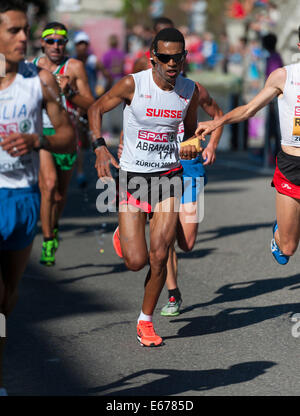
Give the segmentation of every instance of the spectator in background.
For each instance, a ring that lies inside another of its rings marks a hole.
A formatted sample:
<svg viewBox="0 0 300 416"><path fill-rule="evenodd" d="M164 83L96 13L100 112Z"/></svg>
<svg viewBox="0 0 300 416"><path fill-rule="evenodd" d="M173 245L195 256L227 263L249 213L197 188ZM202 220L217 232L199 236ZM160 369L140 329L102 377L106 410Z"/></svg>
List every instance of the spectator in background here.
<svg viewBox="0 0 300 416"><path fill-rule="evenodd" d="M210 70L214 69L215 66L217 62L218 54L217 56L218 48L217 43L215 42L213 34L209 32L205 32L203 36L203 40L202 53L205 59L205 63L204 64L206 68Z"/></svg>
<svg viewBox="0 0 300 416"><path fill-rule="evenodd" d="M102 59L104 67L111 77L113 85L119 81L125 75L125 71L124 67L125 63L125 52L119 48L119 40L117 36L113 34L109 38L108 42L109 44L109 48L107 52L103 55ZM109 135L118 134L121 132L122 128L123 112L123 108L122 103L106 115L106 121L104 117L104 124ZM105 126L105 121L109 122Z"/></svg>
<svg viewBox="0 0 300 416"><path fill-rule="evenodd" d="M219 62L222 73L228 73L228 64L230 52L230 46L228 37L226 32L224 32L220 34L219 49L220 62Z"/></svg>
<svg viewBox="0 0 300 416"><path fill-rule="evenodd" d="M276 100L275 99L270 102L268 106L265 126L266 130L265 135L267 142L265 145L265 151L269 153L264 156L267 158L268 164L274 164L276 159L277 154L280 150L280 140L281 142L279 119L278 109ZM266 50L267 54L266 59L265 78L267 79L271 73L278 68L282 67L283 63L282 59L280 55L276 50L277 38L275 34L271 33L266 35L262 39L262 47ZM274 143L272 147L271 140L274 136Z"/></svg>
<svg viewBox="0 0 300 416"><path fill-rule="evenodd" d="M112 79L113 83L114 84L124 76L124 68L125 52L119 48L119 41L117 35L111 35L109 38L109 50L103 55L102 59L104 67L109 74Z"/></svg>
<svg viewBox="0 0 300 416"><path fill-rule="evenodd" d="M99 70L103 74L106 80L106 90L110 89L113 81L112 77L109 72L105 67L98 59L96 55L90 53L89 49L90 47L90 38L85 32L81 31L76 34L74 39L75 49L75 58L82 61L85 65L86 73L87 71L89 85L92 92L94 98L97 98L96 88L97 84L98 74Z"/></svg>
<svg viewBox="0 0 300 416"><path fill-rule="evenodd" d="M275 34L271 33L264 36L263 36L262 40L262 44L263 48L267 51L266 66L266 72L265 74L266 78L276 69L283 66L283 62L281 57L280 55L276 50L277 38Z"/></svg>
<svg viewBox="0 0 300 416"><path fill-rule="evenodd" d="M186 61L188 64L188 71L192 71L196 70L201 69L205 59L202 52L203 42L201 38L198 34L194 33L189 33L188 28L186 27L180 27L179 30L184 34L186 41L186 48L188 51L188 53Z"/></svg>

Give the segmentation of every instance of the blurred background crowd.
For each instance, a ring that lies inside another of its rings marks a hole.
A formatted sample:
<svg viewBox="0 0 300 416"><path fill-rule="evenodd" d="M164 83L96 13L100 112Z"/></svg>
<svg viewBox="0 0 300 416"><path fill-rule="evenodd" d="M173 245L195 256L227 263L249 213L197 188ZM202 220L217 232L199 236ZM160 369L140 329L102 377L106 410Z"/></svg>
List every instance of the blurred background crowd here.
<svg viewBox="0 0 300 416"><path fill-rule="evenodd" d="M115 82L126 74L131 73L135 61L149 50L153 36L153 21L162 16L170 18L178 29L184 34L188 51L186 69L188 77L203 84L225 112L241 104L249 101L262 87L268 74L278 67L292 62L297 56L298 31L299 21L297 0L100 0L28 0L31 29L30 57L41 55L40 38L43 28L47 22L55 20L65 24L69 31L68 54L77 57L88 55L86 66L95 97L99 97ZM248 151L250 157L267 166L273 165L279 144L279 137L276 101L267 108L262 110L254 117L244 124L226 126L220 145L220 149L234 151L238 150ZM106 123L106 136L117 134L121 128L120 112ZM204 116L200 113L199 118Z"/></svg>

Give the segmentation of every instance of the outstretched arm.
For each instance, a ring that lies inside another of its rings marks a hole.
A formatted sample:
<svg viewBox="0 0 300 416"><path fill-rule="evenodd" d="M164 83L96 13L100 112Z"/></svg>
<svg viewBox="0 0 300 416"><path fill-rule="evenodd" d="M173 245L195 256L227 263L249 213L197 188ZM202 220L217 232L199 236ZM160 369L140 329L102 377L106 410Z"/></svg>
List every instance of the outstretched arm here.
<svg viewBox="0 0 300 416"><path fill-rule="evenodd" d="M237 123L252 117L261 109L269 103L274 98L282 94L286 78L286 72L284 68L279 68L271 73L267 80L263 89L247 104L236 108L218 119L206 122L199 122L196 131L196 135L204 137L223 125Z"/></svg>

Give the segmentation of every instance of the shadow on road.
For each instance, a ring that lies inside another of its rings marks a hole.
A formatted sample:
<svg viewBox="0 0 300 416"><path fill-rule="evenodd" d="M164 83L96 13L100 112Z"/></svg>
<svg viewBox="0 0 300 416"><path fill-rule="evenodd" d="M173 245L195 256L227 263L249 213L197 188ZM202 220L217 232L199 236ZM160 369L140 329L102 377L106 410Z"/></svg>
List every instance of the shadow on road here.
<svg viewBox="0 0 300 416"><path fill-rule="evenodd" d="M91 394L104 393L109 390L114 389L119 389L105 396L112 396L116 395L121 396L160 396L179 395L188 392L199 392L211 390L218 387L222 387L245 382L255 379L266 372L270 368L277 364L270 361L255 361L236 364L226 369L219 369L191 371L183 371L168 369L146 369L132 374L117 381L117 382L89 389L86 393ZM147 378L151 375L161 375L160 379L149 382L137 387L134 387L135 381L138 377Z"/></svg>
<svg viewBox="0 0 300 416"><path fill-rule="evenodd" d="M182 313L206 306L228 302L238 301L248 299L268 293L283 289L287 287L300 284L300 273L289 277L272 278L229 284L223 286L219 289L215 292L221 294L209 302L196 304L186 308L182 309ZM296 286L289 289L294 290L300 287Z"/></svg>
<svg viewBox="0 0 300 416"><path fill-rule="evenodd" d="M109 264L91 265L87 265L89 266L83 265L77 266L73 268L68 268L65 270L73 270L78 269L82 267L91 267L98 268L100 267L109 268L111 269L107 271L102 273L100 272L84 275L74 278L69 278L61 280L59 280L58 284L69 284L78 281L93 277L98 277L106 275L111 275L115 273L119 273L128 272L128 270L125 265L124 263L118 263L116 264Z"/></svg>
<svg viewBox="0 0 300 416"><path fill-rule="evenodd" d="M292 314L300 312L300 303L293 303L291 304L283 304L261 307L246 307L230 308L223 310L215 315L210 315L178 319L172 320L172 323L180 323L187 322L187 325L179 329L177 336L164 337L164 340L176 338L180 338L200 336L210 334L223 332L245 327L259 323L282 315L288 313Z"/></svg>
<svg viewBox="0 0 300 416"><path fill-rule="evenodd" d="M7 346L5 350L4 371L5 384L10 395L19 395L23 396L32 395L40 396L63 395L82 395L87 383L82 378L82 364L75 359L76 354L73 350L79 347L75 345L80 339L81 333L86 333L67 328L68 324L63 322L86 318L90 315L117 310L109 301L105 289L98 288L96 293L80 290L69 286L59 285L53 271L39 270L32 262L27 268L21 283L20 291L22 295L15 309L7 321ZM81 331L89 331L82 326Z"/></svg>
<svg viewBox="0 0 300 416"><path fill-rule="evenodd" d="M250 231L253 231L262 228L270 228L271 231L272 222L268 223L245 224L235 225L225 226L217 228L213 230L211 230L205 231L205 234L213 234L213 236L212 237L204 238L197 240L196 243L201 243L214 240L220 238L232 235L234 235ZM199 234L201 234L201 231L199 231Z"/></svg>

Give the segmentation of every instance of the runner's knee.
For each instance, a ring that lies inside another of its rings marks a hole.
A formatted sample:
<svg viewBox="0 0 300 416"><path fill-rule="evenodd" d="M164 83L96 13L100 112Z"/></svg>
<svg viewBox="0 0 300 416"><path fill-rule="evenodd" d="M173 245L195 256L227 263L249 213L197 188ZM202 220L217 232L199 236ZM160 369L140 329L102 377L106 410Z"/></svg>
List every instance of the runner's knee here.
<svg viewBox="0 0 300 416"><path fill-rule="evenodd" d="M168 259L169 249L168 247L162 244L156 248L152 248L150 251L149 255L150 259L150 265L156 267L162 268L165 264L166 265Z"/></svg>
<svg viewBox="0 0 300 416"><path fill-rule="evenodd" d="M56 178L50 176L46 178L43 178L40 182L40 186L41 192L45 193L54 194L55 190L56 190L57 184Z"/></svg>
<svg viewBox="0 0 300 416"><path fill-rule="evenodd" d="M127 268L132 271L138 271L142 269L146 266L148 262L148 258L145 256L138 253L134 253L136 254L128 255L124 254L124 261Z"/></svg>

